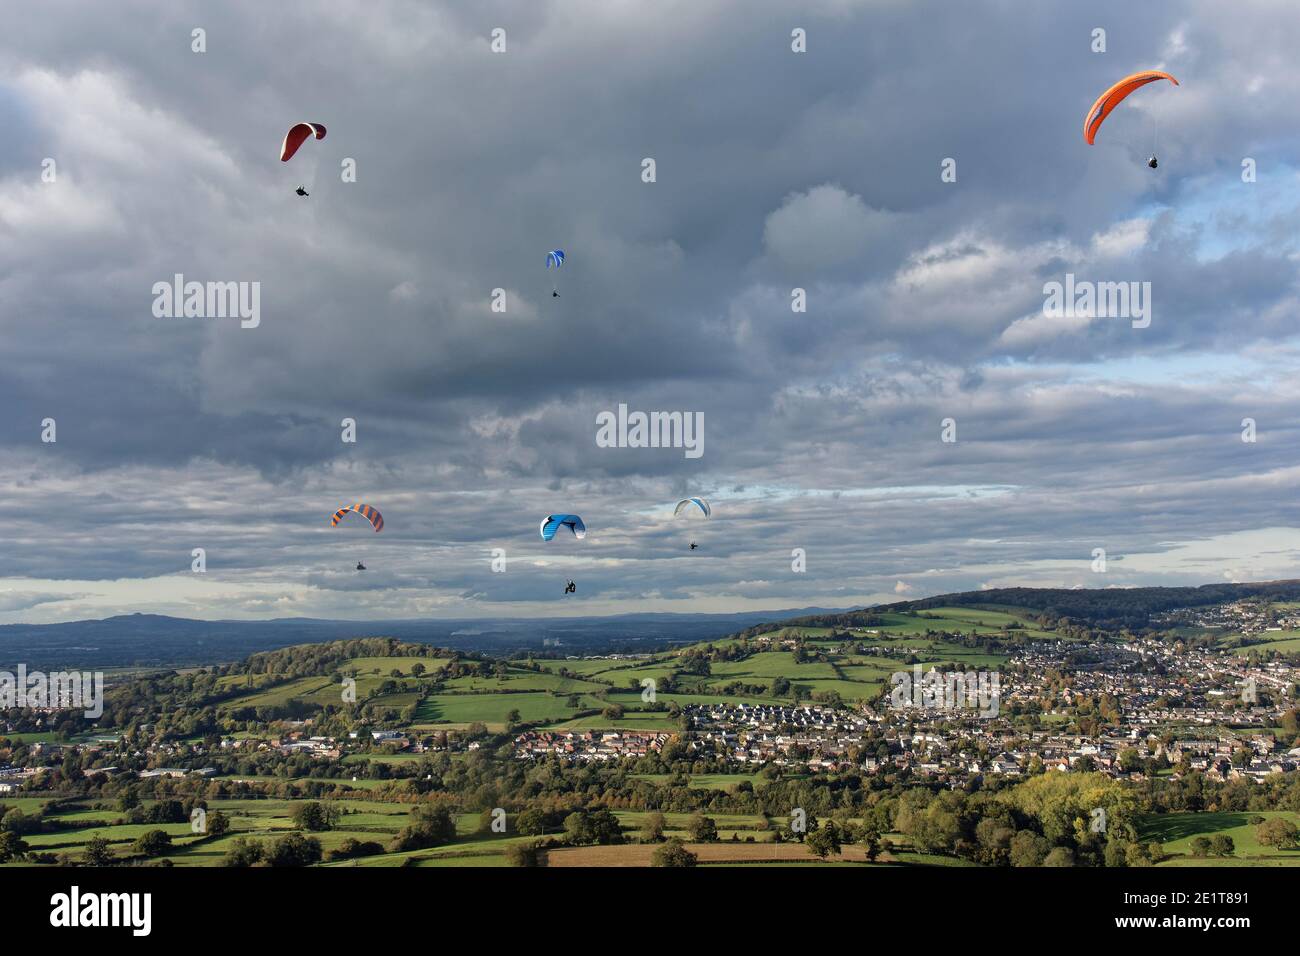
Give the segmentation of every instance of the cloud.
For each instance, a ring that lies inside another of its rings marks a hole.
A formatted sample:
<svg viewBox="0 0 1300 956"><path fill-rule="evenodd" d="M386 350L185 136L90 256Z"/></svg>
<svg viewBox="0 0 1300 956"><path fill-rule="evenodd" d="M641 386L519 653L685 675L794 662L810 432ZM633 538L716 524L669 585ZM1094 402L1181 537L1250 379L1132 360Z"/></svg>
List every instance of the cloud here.
<svg viewBox="0 0 1300 956"><path fill-rule="evenodd" d="M59 593L24 591L8 589L0 589L0 612L26 611L41 605L80 599L90 595L83 593Z"/></svg>
<svg viewBox="0 0 1300 956"><path fill-rule="evenodd" d="M888 239L894 217L884 211L869 209L860 196L851 195L838 185L825 184L786 197L782 205L768 216L764 226L763 238L766 250L792 271L814 272L855 260L869 253L874 245Z"/></svg>
<svg viewBox="0 0 1300 956"><path fill-rule="evenodd" d="M199 616L396 616L761 608L861 603L997 583L1092 585L1091 548L1117 555L1106 583L1196 583L1228 574L1297 574L1285 529L1299 527L1295 361L1300 188L1300 75L1289 43L1300 14L1267 2L1114 11L1107 56L1087 52L1093 14L1080 7L1041 17L940 4L827 0L804 11L808 53L790 52L788 9L774 0L646 7L584 0L464 6L405 2L171 4L162 12L68 0L37 18L10 18L0 42L0 369L0 475L5 479L2 619L50 620L148 608ZM178 273L191 280L260 282L262 325L151 316L151 286ZM618 407L704 412L707 454L596 446L595 415ZM1094 281L1151 281L1153 322L1045 318L1043 286L1069 273ZM1126 67L1164 63L1185 83L1136 95L1093 148L1081 143L1080 111ZM716 508L696 553L664 513L685 494L710 496ZM536 522L556 509L582 512L593 532L584 543L542 547ZM376 537L328 527L329 512L359 498L381 506L389 525ZM275 153L289 122L321 120L330 134L284 165ZM545 252L560 245L569 254L562 275L546 274ZM1153 120L1160 125L1160 171L1145 168ZM490 52L488 23L507 28L509 52ZM577 599L557 604L556 580L579 579ZM188 572L193 547L208 550L207 576ZM1259 159L1258 183L1240 182L1243 156ZM208 53L189 52L194 25L208 29ZM490 548L507 549L511 571L491 571ZM807 550L808 573L790 572L792 548ZM790 310L794 285L807 289L808 312ZM1258 442L1240 441L1244 417L1258 421ZM42 419L56 418L58 442L41 442ZM340 441L342 419L357 420L357 443ZM640 181L644 157L656 158L658 182ZM940 181L943 158L957 159L957 182ZM41 182L43 158L57 160L58 180ZM356 160L357 182L341 181L343 160ZM945 418L955 419L957 442L940 440Z"/></svg>

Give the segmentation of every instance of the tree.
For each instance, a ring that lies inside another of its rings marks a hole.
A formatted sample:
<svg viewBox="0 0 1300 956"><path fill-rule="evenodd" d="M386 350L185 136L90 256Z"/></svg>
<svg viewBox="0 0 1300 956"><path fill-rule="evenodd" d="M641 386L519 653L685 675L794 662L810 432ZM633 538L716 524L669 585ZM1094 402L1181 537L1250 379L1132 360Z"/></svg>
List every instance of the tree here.
<svg viewBox="0 0 1300 956"><path fill-rule="evenodd" d="M914 812L904 818L906 823L900 825L900 830L910 837L918 849L924 852L941 852L951 850L957 840L961 835L961 826L957 815L936 801L923 811L918 813Z"/></svg>
<svg viewBox="0 0 1300 956"><path fill-rule="evenodd" d="M271 867L293 867L308 866L319 862L322 858L322 848L319 840L314 837L308 837L296 832L291 832L273 842L264 857Z"/></svg>
<svg viewBox="0 0 1300 956"><path fill-rule="evenodd" d="M547 824L547 816L544 811L534 807L530 807L517 815L515 823L517 829L520 834L537 836L544 834Z"/></svg>
<svg viewBox="0 0 1300 956"><path fill-rule="evenodd" d="M656 867L694 867L698 861L698 857L686 848L680 839L674 837L655 849L651 859L651 866Z"/></svg>
<svg viewBox="0 0 1300 956"><path fill-rule="evenodd" d="M6 863L23 857L29 848L17 833L5 831L0 833L0 863Z"/></svg>
<svg viewBox="0 0 1300 956"><path fill-rule="evenodd" d="M1046 867L1071 867L1075 865L1075 856L1073 850L1067 847L1059 846L1051 850L1044 859L1042 865Z"/></svg>
<svg viewBox="0 0 1300 956"><path fill-rule="evenodd" d="M1153 861L1151 857L1149 849L1146 845L1139 843L1129 843L1125 849L1125 865L1129 867L1143 867L1151 865Z"/></svg>
<svg viewBox="0 0 1300 956"><path fill-rule="evenodd" d="M446 806L423 805L413 810L413 821L402 830L389 846L395 852L423 849L446 844L454 838L456 832L454 819Z"/></svg>
<svg viewBox="0 0 1300 956"><path fill-rule="evenodd" d="M1282 817L1275 817L1265 821L1256 828L1257 838L1262 845L1274 847L1278 849L1294 849L1300 841L1300 831L1294 824Z"/></svg>
<svg viewBox="0 0 1300 956"><path fill-rule="evenodd" d="M110 865L114 858L107 839L100 837L95 837L85 843L84 858L88 865L99 867Z"/></svg>
<svg viewBox="0 0 1300 956"><path fill-rule="evenodd" d="M354 838L349 838L338 847L328 852L327 857L331 860L338 860L382 854L384 850L380 843L373 841L360 841Z"/></svg>
<svg viewBox="0 0 1300 956"><path fill-rule="evenodd" d="M1036 867L1041 866L1050 848L1048 842L1041 835L1029 830L1023 830L1016 833L1010 844L1010 857L1011 865L1015 867Z"/></svg>
<svg viewBox="0 0 1300 956"><path fill-rule="evenodd" d="M1235 847L1233 839L1225 834L1215 834L1211 840L1211 851L1214 856L1223 857L1233 856L1235 853Z"/></svg>
<svg viewBox="0 0 1300 956"><path fill-rule="evenodd" d="M688 823L688 831L693 842L716 842L718 838L716 823L712 818L698 812L693 815Z"/></svg>
<svg viewBox="0 0 1300 956"><path fill-rule="evenodd" d="M208 814L206 821L207 833L209 836L218 837L225 834L230 829L230 821L228 816L219 810Z"/></svg>
<svg viewBox="0 0 1300 956"><path fill-rule="evenodd" d="M664 832L666 825L666 819L661 812L655 811L647 814L640 832L640 840L647 843L656 843L664 840Z"/></svg>
<svg viewBox="0 0 1300 956"><path fill-rule="evenodd" d="M537 844L514 843L508 847L505 854L508 864L515 867L538 867L540 862Z"/></svg>
<svg viewBox="0 0 1300 956"><path fill-rule="evenodd" d="M1127 866L1127 853L1130 843L1121 837L1111 837L1106 843L1103 853L1105 867L1122 868Z"/></svg>
<svg viewBox="0 0 1300 956"><path fill-rule="evenodd" d="M1204 858L1209 856L1212 850L1212 845L1210 839L1202 835L1192 839L1190 843L1190 851L1192 856L1199 858Z"/></svg>
<svg viewBox="0 0 1300 956"><path fill-rule="evenodd" d="M595 842L594 834L586 813L582 811L575 811L564 818L563 824L566 837L569 843L575 845L591 844Z"/></svg>
<svg viewBox="0 0 1300 956"><path fill-rule="evenodd" d="M144 822L153 823L179 823L188 822L189 816L180 800L169 799L159 801L146 810Z"/></svg>
<svg viewBox="0 0 1300 956"><path fill-rule="evenodd" d="M834 822L828 822L825 826L818 829L808 835L804 843L821 859L825 859L831 853L839 854L841 850L841 844L839 831Z"/></svg>
<svg viewBox="0 0 1300 956"><path fill-rule="evenodd" d="M580 845L597 843L603 845L624 843L621 825L616 815L607 808L601 808L594 811L578 810L568 815L564 821L564 829L568 842L573 845Z"/></svg>
<svg viewBox="0 0 1300 956"><path fill-rule="evenodd" d="M988 865L1004 866L1010 863L1010 843L1015 834L1014 826L996 817L986 817L976 825L975 834L978 847L978 862Z"/></svg>
<svg viewBox="0 0 1300 956"><path fill-rule="evenodd" d="M223 867L250 867L262 861L264 854L264 849L261 843L244 837L237 837L232 841L222 862Z"/></svg>
<svg viewBox="0 0 1300 956"><path fill-rule="evenodd" d="M152 857L160 855L170 848L172 842L171 837L166 831L155 829L142 834L134 843L135 851L147 857Z"/></svg>
<svg viewBox="0 0 1300 956"><path fill-rule="evenodd" d="M337 812L334 807L324 805L319 802L296 803L291 817L298 828L316 832L330 830L333 826L337 817Z"/></svg>

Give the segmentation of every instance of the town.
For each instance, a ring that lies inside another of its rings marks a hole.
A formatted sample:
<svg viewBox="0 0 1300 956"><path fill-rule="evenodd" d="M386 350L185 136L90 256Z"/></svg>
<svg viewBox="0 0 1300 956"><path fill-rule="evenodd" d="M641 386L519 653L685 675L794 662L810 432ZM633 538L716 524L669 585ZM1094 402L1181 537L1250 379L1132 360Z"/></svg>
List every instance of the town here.
<svg viewBox="0 0 1300 956"><path fill-rule="evenodd" d="M574 812L534 814L534 804L617 808L625 830L651 808L716 809L741 843L763 838L790 809L852 782L841 825L898 858L970 853L957 832L937 841L903 810L913 800L1017 793L1018 788L1087 779L1127 827L1110 853L1140 862L1163 859L1162 851L1130 850L1142 828L1159 830L1161 805L1184 806L1183 789L1222 788L1230 800L1270 809L1300 775L1296 653L1290 647L1290 605L1241 601L1161 612L1158 626L1106 628L1054 614L959 606L899 607L761 626L719 640L642 653L568 654L556 646L503 659L378 638L295 646L215 668L110 680L102 719L51 707L7 709L0 734L0 806L40 807L39 815L3 811L0 827L62 851L27 855L33 861L76 862L85 840L163 815L177 827L182 809L234 815L234 833L197 834L165 858L182 863L208 841L242 853L234 841L258 829L256 807L279 807L290 830L304 802L316 799L378 821L434 798L467 809L497 800L508 835L512 812L545 843L547 859L557 863L590 838L561 826ZM1099 861L1103 848L1070 840L1071 859ZM386 853L415 853L403 840L394 840ZM1049 843L1025 855L1030 861L1048 856ZM1130 816L1138 794L1148 816ZM627 840L610 830L597 843ZM369 824L348 828L360 842Z"/></svg>

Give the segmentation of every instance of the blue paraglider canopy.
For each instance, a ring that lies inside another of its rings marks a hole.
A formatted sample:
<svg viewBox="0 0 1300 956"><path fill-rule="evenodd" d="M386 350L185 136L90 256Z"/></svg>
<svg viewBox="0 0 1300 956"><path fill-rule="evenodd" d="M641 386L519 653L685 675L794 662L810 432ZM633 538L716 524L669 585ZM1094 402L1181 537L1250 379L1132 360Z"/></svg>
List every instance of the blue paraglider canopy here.
<svg viewBox="0 0 1300 956"><path fill-rule="evenodd" d="M541 537L547 541L552 540L557 532L562 527L568 527L577 539L585 538L586 530L585 525L580 516L573 514L556 514L547 516L542 522L540 528Z"/></svg>

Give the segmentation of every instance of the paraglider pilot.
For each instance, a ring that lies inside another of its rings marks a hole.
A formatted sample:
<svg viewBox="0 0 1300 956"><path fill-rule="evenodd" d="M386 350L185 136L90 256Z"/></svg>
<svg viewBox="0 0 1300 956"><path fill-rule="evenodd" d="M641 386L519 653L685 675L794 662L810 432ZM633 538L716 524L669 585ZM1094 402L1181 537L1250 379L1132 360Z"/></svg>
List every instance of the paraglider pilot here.
<svg viewBox="0 0 1300 956"><path fill-rule="evenodd" d="M309 193L305 189L304 185L299 185L295 191L298 196L305 197L309 196Z"/></svg>
<svg viewBox="0 0 1300 956"><path fill-rule="evenodd" d="M565 590L566 594L576 592L576 584L571 580L567 582Z"/></svg>

